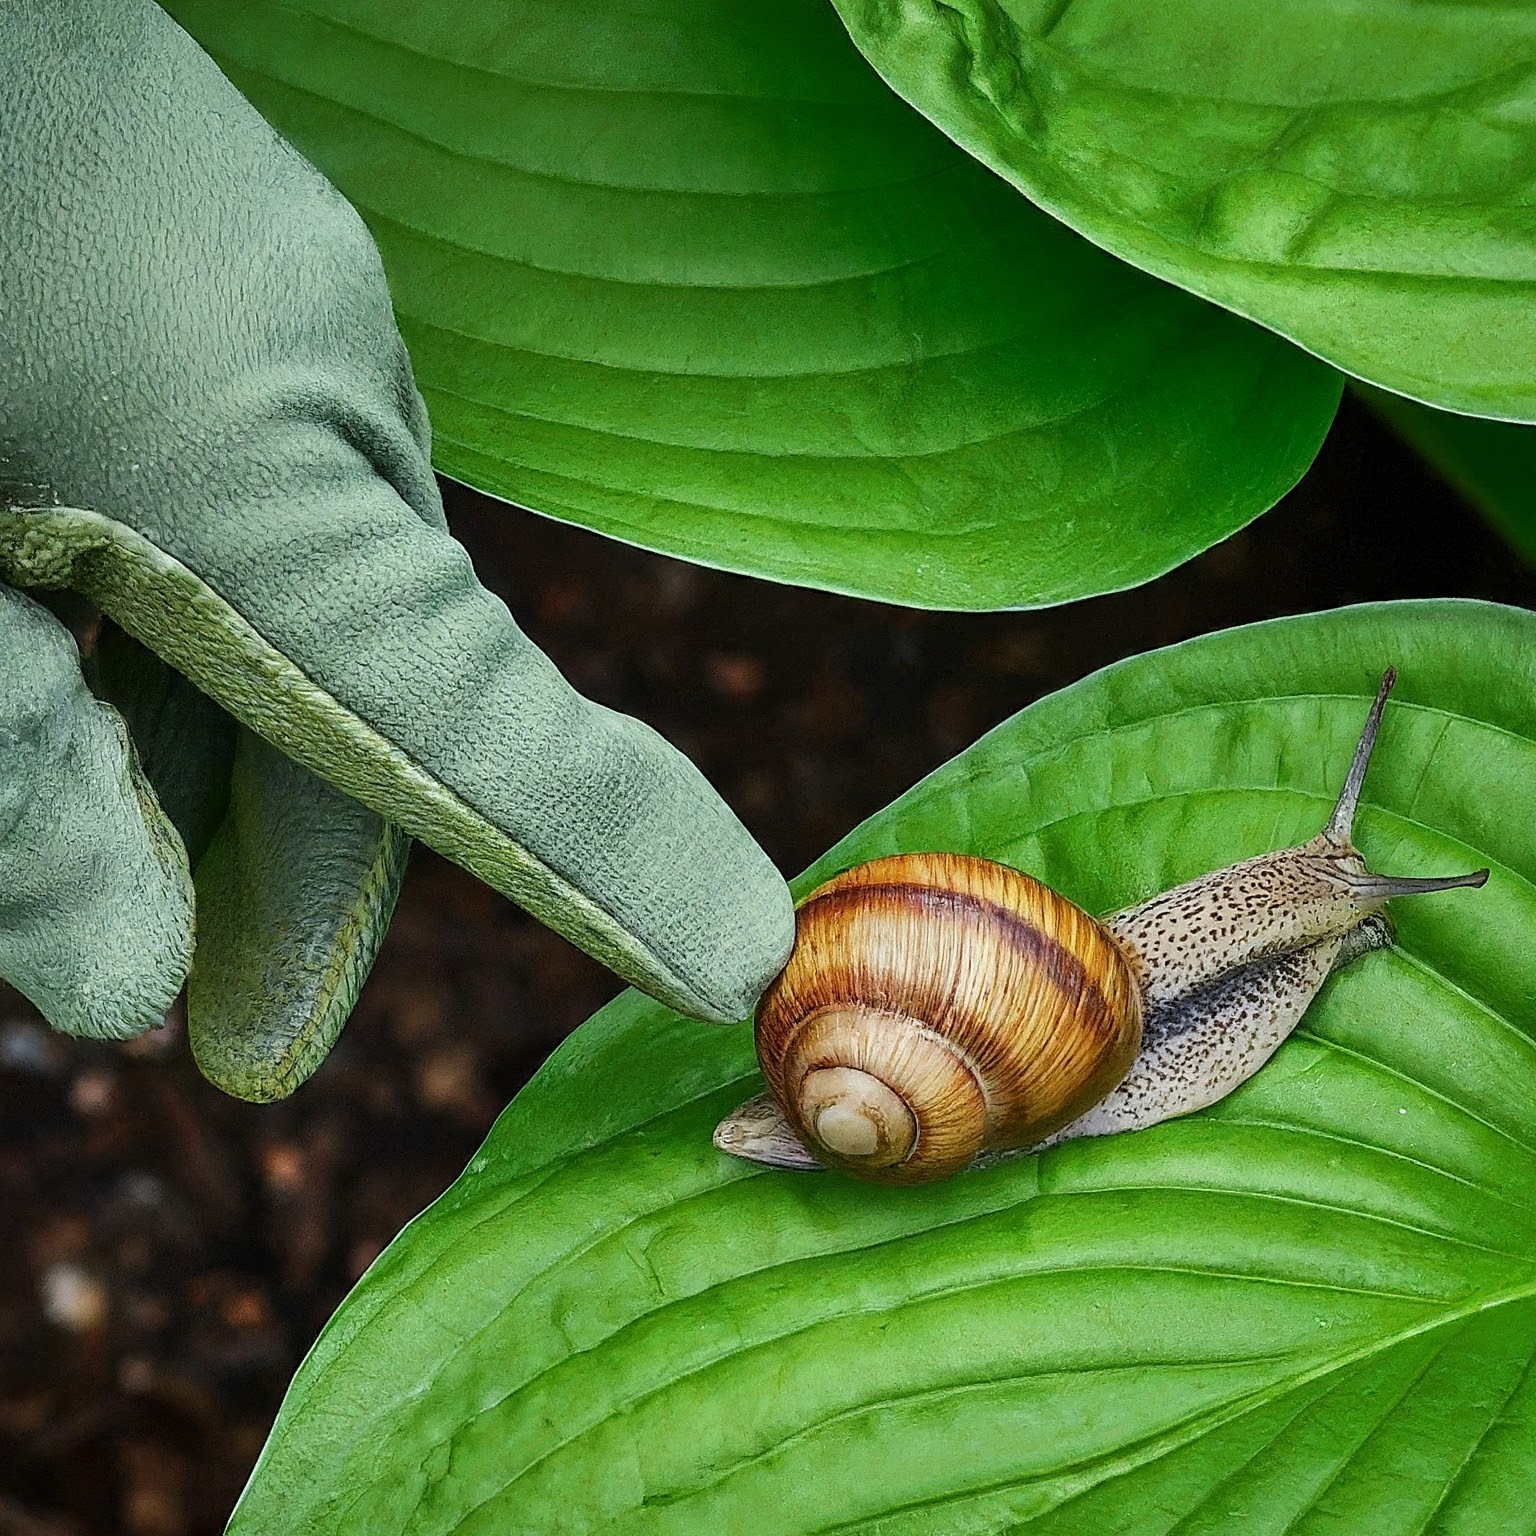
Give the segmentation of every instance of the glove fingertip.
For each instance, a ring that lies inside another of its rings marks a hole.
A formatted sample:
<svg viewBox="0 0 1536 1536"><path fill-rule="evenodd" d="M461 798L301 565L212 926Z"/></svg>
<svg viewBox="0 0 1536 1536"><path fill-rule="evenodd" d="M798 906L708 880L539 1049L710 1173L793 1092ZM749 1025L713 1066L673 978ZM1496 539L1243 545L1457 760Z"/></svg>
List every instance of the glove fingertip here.
<svg viewBox="0 0 1536 1536"><path fill-rule="evenodd" d="M726 915L709 948L691 954L694 980L689 988L689 1005L680 1011L710 1023L732 1024L751 1016L764 990L787 962L794 940L794 906L787 885L764 858L768 878L759 877L729 886L727 899L722 902Z"/></svg>
<svg viewBox="0 0 1536 1536"><path fill-rule="evenodd" d="M0 873L15 873L22 885L53 874L47 892L38 891L33 920L0 930L0 953L7 978L38 1007L53 1028L85 1039L128 1040L161 1025L189 975L194 942L194 894L183 844L144 775L122 718L110 706L90 704L78 710L61 786L55 769L38 797L48 803L17 843L31 850L32 869L19 871L24 849L0 850Z"/></svg>
<svg viewBox="0 0 1536 1536"><path fill-rule="evenodd" d="M292 1094L323 1063L349 1015L387 929L404 872L410 842L400 830L341 794L247 731L241 733L232 779L230 808L196 873L201 932L188 987L188 1036L194 1058L206 1079L231 1096L252 1102L272 1102Z"/></svg>
<svg viewBox="0 0 1536 1536"><path fill-rule="evenodd" d="M186 944L168 943L153 952L140 951L133 956L131 966L125 969L112 955L104 965L92 965L88 972L61 979L62 984L45 995L31 997L52 1028L76 1037L100 1040L129 1040L163 1024L187 977L191 951L189 918Z"/></svg>

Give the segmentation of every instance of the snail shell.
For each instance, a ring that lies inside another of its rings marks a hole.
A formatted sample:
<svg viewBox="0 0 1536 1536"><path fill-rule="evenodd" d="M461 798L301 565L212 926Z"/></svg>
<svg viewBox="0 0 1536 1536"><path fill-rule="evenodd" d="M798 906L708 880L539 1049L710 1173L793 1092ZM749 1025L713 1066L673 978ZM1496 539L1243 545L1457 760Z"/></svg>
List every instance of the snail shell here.
<svg viewBox="0 0 1536 1536"><path fill-rule="evenodd" d="M797 943L788 965L765 993L756 1012L756 1048L773 1097L807 1148L826 1164L887 1183L915 1183L943 1177L969 1164L983 1149L1020 1147L1039 1141L1107 1094L1128 1072L1141 1039L1142 996L1126 956L1104 927L1077 906L1028 875L981 858L925 852L882 858L843 873L811 893L797 913Z"/></svg>

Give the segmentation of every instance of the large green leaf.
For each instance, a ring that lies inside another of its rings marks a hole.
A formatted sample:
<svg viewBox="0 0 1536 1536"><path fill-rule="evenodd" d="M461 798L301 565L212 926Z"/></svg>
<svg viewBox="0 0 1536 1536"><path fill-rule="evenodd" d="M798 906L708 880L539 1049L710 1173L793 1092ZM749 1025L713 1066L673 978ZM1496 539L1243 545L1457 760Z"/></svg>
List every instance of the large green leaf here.
<svg viewBox="0 0 1536 1536"><path fill-rule="evenodd" d="M1018 863L1100 910L1243 855L1309 836L1325 820L1381 668L1401 667L1358 826L1366 855L1393 872L1493 867L1488 887L1401 904L1401 949L1369 956L1331 982L1304 1029L1255 1080L1210 1113L912 1190L755 1169L711 1150L712 1125L755 1085L748 1032L690 1024L629 993L581 1028L507 1111L462 1179L391 1246L340 1310L300 1371L233 1525L238 1533L802 1533L1346 1532L1353 1536L1527 1532L1536 1425L1536 1007L1536 822L1536 615L1486 605L1440 602L1360 608L1231 631L1121 664L1022 712L856 831L800 883L863 857L918 847L977 851Z"/></svg>
<svg viewBox="0 0 1536 1536"><path fill-rule="evenodd" d="M1485 518L1528 563L1536 566L1536 429L1528 425L1493 421L1436 410L1387 392L1360 385L1356 391L1456 489L1484 514Z"/></svg>
<svg viewBox="0 0 1536 1536"><path fill-rule="evenodd" d="M362 210L380 244L404 334L435 424L438 467L476 487L632 542L721 567L902 602L967 609L1051 603L1145 581L1219 540L1273 503L1306 469L1337 406L1338 376L1263 332L1119 264L1026 204L892 94L856 53L826 0L538 0L471 0L446 8L382 0L174 0L169 9L214 53L237 84Z"/></svg>
<svg viewBox="0 0 1536 1536"><path fill-rule="evenodd" d="M1427 402L1484 416L1536 420L1536 208L1530 181L1536 158L1536 3L1425 3L1421 0L841 0L834 0L855 38L888 81L957 140L1070 225L1123 258L1274 328L1347 371Z"/></svg>

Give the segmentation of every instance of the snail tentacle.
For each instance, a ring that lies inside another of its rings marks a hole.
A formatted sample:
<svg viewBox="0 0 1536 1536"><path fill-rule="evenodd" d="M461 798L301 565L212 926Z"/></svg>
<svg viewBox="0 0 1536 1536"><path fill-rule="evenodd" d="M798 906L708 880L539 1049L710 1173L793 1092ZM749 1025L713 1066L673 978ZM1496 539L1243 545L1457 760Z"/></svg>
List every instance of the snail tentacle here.
<svg viewBox="0 0 1536 1536"><path fill-rule="evenodd" d="M1371 872L1351 840L1355 812L1395 672L1389 668L1375 697L1327 828L1304 844L1251 858L1183 884L1102 920L1127 953L1152 1009L1170 1003L1265 958L1299 952L1320 941L1346 935L1395 897L1484 884L1488 870L1445 877L1392 877Z"/></svg>

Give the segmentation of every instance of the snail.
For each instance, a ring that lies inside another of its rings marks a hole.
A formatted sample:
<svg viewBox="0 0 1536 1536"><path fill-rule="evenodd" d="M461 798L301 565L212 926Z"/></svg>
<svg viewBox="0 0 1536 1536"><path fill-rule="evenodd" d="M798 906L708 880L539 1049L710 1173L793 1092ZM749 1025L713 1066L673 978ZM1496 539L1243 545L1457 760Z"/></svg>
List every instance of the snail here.
<svg viewBox="0 0 1536 1536"><path fill-rule="evenodd" d="M834 1167L877 1182L910 1185L1073 1138L1139 1129L1204 1108L1230 1093L1263 1065L1295 1027L1332 970L1393 940L1384 905L1397 896L1484 885L1489 871L1438 878L1397 878L1371 873L1351 841L1356 806L1395 672L1382 680L1334 810L1324 830L1308 842L1215 871L1098 921L1029 875L984 859L940 852L895 855L850 869L810 893L798 910L795 950L757 1006L757 1055L770 1091L741 1105L715 1132L715 1146L736 1156L784 1168Z"/></svg>

